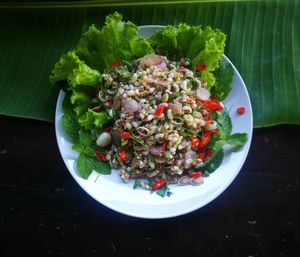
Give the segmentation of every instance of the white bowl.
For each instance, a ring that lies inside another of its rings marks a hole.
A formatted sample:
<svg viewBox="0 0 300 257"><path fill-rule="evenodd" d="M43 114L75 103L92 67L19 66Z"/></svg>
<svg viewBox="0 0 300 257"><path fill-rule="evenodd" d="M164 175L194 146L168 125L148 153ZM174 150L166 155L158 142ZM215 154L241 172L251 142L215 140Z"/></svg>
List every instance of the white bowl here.
<svg viewBox="0 0 300 257"><path fill-rule="evenodd" d="M224 150L225 154L222 164L216 171L206 178L204 184L200 186L186 186L180 187L176 185L171 185L170 189L173 194L169 197L161 197L154 193L150 195L149 191L138 189L133 190L133 181L127 184L123 183L118 174L118 170L113 170L111 175L100 175L94 171L87 181L78 176L76 169L76 160L79 154L71 149L72 142L70 142L63 129L61 122L61 118L63 114L62 105L62 101L64 97L64 91L60 92L57 103L55 121L56 137L60 152L66 166L73 177L77 182L86 192L100 203L116 211L130 216L153 219L173 217L185 214L198 209L209 203L222 193L231 183L238 174L244 163L249 150L252 137L253 123L252 109L248 93L245 85L240 75L237 70L227 57L223 56L224 61L231 63L234 68L234 77L232 90L224 102L223 102L228 109L233 123L233 133L239 132L248 134L248 141L243 147L238 149L226 146ZM140 32L142 36L147 37L151 35L154 31L163 26L156 26L151 25L140 27ZM247 111L242 115L236 114L236 108L243 105Z"/></svg>

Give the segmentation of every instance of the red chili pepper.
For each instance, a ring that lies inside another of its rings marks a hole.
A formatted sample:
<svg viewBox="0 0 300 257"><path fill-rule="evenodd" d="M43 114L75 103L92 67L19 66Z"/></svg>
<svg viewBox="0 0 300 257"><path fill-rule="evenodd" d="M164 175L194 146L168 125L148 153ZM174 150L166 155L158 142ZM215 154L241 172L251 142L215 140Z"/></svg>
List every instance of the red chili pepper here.
<svg viewBox="0 0 300 257"><path fill-rule="evenodd" d="M127 139L131 138L132 134L129 132L122 132L121 131L120 136L122 139Z"/></svg>
<svg viewBox="0 0 300 257"><path fill-rule="evenodd" d="M206 149L206 156L210 158L211 156L212 158L213 152L211 149Z"/></svg>
<svg viewBox="0 0 300 257"><path fill-rule="evenodd" d="M198 64L198 66L196 68L197 71L204 71L202 70L206 69L207 65L205 63L202 63Z"/></svg>
<svg viewBox="0 0 300 257"><path fill-rule="evenodd" d="M167 144L165 143L163 143L162 146L162 152L165 152Z"/></svg>
<svg viewBox="0 0 300 257"><path fill-rule="evenodd" d="M120 65L121 63L121 61L113 61L115 62L111 63L111 67L115 67Z"/></svg>
<svg viewBox="0 0 300 257"><path fill-rule="evenodd" d="M201 148L206 146L209 142L211 137L209 133L205 133L202 137L199 145Z"/></svg>
<svg viewBox="0 0 300 257"><path fill-rule="evenodd" d="M197 136L192 136L191 138L191 142L192 148L198 148L200 144L201 141L200 140Z"/></svg>
<svg viewBox="0 0 300 257"><path fill-rule="evenodd" d="M205 153L204 149L200 149L200 151L196 154L198 154L198 158L202 160L203 161L204 161L206 156Z"/></svg>
<svg viewBox="0 0 300 257"><path fill-rule="evenodd" d="M210 102L209 107L211 111L218 110L223 110L223 108L219 102L218 103L211 101Z"/></svg>
<svg viewBox="0 0 300 257"><path fill-rule="evenodd" d="M203 107L208 109L212 111L217 110L223 110L223 108L221 104L219 103L221 102L216 102L208 100L203 102Z"/></svg>
<svg viewBox="0 0 300 257"><path fill-rule="evenodd" d="M198 172L192 172L188 173L189 176L195 178L202 177L203 175L204 174L200 171L196 171Z"/></svg>
<svg viewBox="0 0 300 257"><path fill-rule="evenodd" d="M243 114L245 111L245 107L238 107L240 108L236 108L238 109L236 110L238 114Z"/></svg>
<svg viewBox="0 0 300 257"><path fill-rule="evenodd" d="M167 179L161 179L157 181L153 184L152 189L153 191L154 189L154 191L159 189L167 183Z"/></svg>
<svg viewBox="0 0 300 257"><path fill-rule="evenodd" d="M127 162L128 161L128 157L124 149L123 148L119 148L119 149L118 153L121 160Z"/></svg>
<svg viewBox="0 0 300 257"><path fill-rule="evenodd" d="M156 115L160 115L164 112L165 106L161 105L159 106L158 106L154 114Z"/></svg>
<svg viewBox="0 0 300 257"><path fill-rule="evenodd" d="M107 127L108 128L103 128L103 132L110 132L111 130L111 128Z"/></svg>
<svg viewBox="0 0 300 257"><path fill-rule="evenodd" d="M102 152L98 150L96 150L95 153L98 158L103 161L107 161L106 155Z"/></svg>

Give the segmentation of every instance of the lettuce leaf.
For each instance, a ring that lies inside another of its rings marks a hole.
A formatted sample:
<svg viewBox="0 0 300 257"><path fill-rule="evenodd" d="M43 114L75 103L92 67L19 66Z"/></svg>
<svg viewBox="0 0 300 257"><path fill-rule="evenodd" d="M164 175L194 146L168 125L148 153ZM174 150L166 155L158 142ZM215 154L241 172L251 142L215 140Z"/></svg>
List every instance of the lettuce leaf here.
<svg viewBox="0 0 300 257"><path fill-rule="evenodd" d="M190 59L192 68L195 70L198 64L203 63L207 64L205 70L201 72L201 76L205 79L208 84L208 88L212 87L215 82L215 78L212 73L218 66L218 64L224 52L226 36L224 33L217 29L213 29L210 27L205 27L203 30L201 26L191 26L184 24L180 24L177 26L168 26L159 30L150 37L151 44L157 53L165 55L170 59L178 60L182 57L186 57Z"/></svg>
<svg viewBox="0 0 300 257"><path fill-rule="evenodd" d="M215 85L212 89L212 94L217 97L221 101L227 97L232 88L231 84L233 80L234 73L234 69L230 63L225 63L224 61L220 61L219 68L218 68L213 72L216 79Z"/></svg>
<svg viewBox="0 0 300 257"><path fill-rule="evenodd" d="M92 68L102 71L109 68L114 61L119 60L132 60L144 56L145 54L153 52L153 50L148 40L138 35L138 27L134 24L130 22L126 22L122 21L122 17L123 16L116 12L115 13L106 17L105 26L100 30L93 25L84 33L75 50L77 55L88 65Z"/></svg>
<svg viewBox="0 0 300 257"><path fill-rule="evenodd" d="M82 124L80 125L84 127L87 129L93 129L95 128L100 129L106 124L110 121L109 115L105 112L96 112L89 109L86 113L85 119L78 121Z"/></svg>
<svg viewBox="0 0 300 257"><path fill-rule="evenodd" d="M99 71L92 69L88 66L81 60L79 58L73 51L69 51L68 53L63 55L60 59L58 63L56 63L53 69L49 78L51 83L54 84L59 81L66 80L71 87L76 87L82 85L90 86L94 87L98 84L101 75Z"/></svg>

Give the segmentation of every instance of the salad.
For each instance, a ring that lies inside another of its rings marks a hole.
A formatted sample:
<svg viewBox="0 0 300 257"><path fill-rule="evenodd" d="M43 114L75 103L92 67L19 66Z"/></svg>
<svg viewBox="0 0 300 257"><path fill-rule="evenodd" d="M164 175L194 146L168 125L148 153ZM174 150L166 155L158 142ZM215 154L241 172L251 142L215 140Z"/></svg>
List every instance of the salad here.
<svg viewBox="0 0 300 257"><path fill-rule="evenodd" d="M222 102L230 91L234 73L232 66L228 63L222 61L226 37L220 30L208 27L192 26L181 24L160 29L147 39L140 37L137 26L130 22L123 22L121 14L115 13L106 17L105 27L99 29L92 25L83 35L76 47L63 55L55 65L50 76L50 81L65 91L62 122L65 131L72 141L74 150L79 152L76 166L79 177L87 179L93 170L103 174L110 174L113 168L118 168L121 180L125 182L134 179L134 188L140 187L163 196L170 194L169 184L186 185L201 185L206 177L221 165L224 153L223 149L225 144L238 145L243 146L247 141L247 134L241 133L231 134L232 124L228 111Z"/></svg>

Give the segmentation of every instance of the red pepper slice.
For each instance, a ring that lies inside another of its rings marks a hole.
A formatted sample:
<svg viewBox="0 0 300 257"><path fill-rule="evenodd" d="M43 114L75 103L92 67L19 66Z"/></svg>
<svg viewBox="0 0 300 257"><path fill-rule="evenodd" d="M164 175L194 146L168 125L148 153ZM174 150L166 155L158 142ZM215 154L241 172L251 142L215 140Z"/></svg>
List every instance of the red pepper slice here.
<svg viewBox="0 0 300 257"><path fill-rule="evenodd" d="M103 161L107 161L106 155L102 152L98 150L96 150L95 153L98 158Z"/></svg>
<svg viewBox="0 0 300 257"><path fill-rule="evenodd" d="M221 102L216 102L208 100L203 102L203 107L208 109L212 111L217 110L223 110L223 108L221 104L219 103Z"/></svg>
<svg viewBox="0 0 300 257"><path fill-rule="evenodd" d="M212 158L213 152L211 149L206 149L206 156L210 158L211 156Z"/></svg>
<svg viewBox="0 0 300 257"><path fill-rule="evenodd" d="M154 114L156 115L160 115L164 112L165 106L161 105L159 106L158 106Z"/></svg>
<svg viewBox="0 0 300 257"><path fill-rule="evenodd" d="M202 160L203 161L204 161L206 156L204 151L202 151L198 153L198 158Z"/></svg>
<svg viewBox="0 0 300 257"><path fill-rule="evenodd" d="M204 174L200 171L196 171L198 172L192 172L188 173L189 176L195 178L202 177L203 175Z"/></svg>
<svg viewBox="0 0 300 257"><path fill-rule="evenodd" d="M161 179L157 181L153 184L152 189L153 191L154 189L154 191L159 189L167 183L167 179Z"/></svg>
<svg viewBox="0 0 300 257"><path fill-rule="evenodd" d="M199 66L196 67L196 71L202 71L206 69L207 65L205 63L201 63L197 65Z"/></svg>
<svg viewBox="0 0 300 257"><path fill-rule="evenodd" d="M107 127L108 128L103 128L103 132L110 132L111 130L111 128Z"/></svg>
<svg viewBox="0 0 300 257"><path fill-rule="evenodd" d="M201 141L200 140L197 136L192 136L190 141L191 141L192 148L198 148L200 144Z"/></svg>
<svg viewBox="0 0 300 257"><path fill-rule="evenodd" d="M129 132L122 132L121 131L120 136L122 139L127 139L131 138L132 134Z"/></svg>
<svg viewBox="0 0 300 257"><path fill-rule="evenodd" d="M163 143L162 146L162 152L165 152L167 144L165 143Z"/></svg>
<svg viewBox="0 0 300 257"><path fill-rule="evenodd" d="M116 67L120 65L121 63L121 61L117 61L119 60L115 61L112 63L111 62L111 67Z"/></svg>
<svg viewBox="0 0 300 257"><path fill-rule="evenodd" d="M211 137L210 133L205 133L202 137L199 145L201 148L206 146L209 142Z"/></svg>
<svg viewBox="0 0 300 257"><path fill-rule="evenodd" d="M236 110L238 114L243 114L245 111L245 107L238 107L240 108L236 108L238 109Z"/></svg>
<svg viewBox="0 0 300 257"><path fill-rule="evenodd" d="M127 162L128 161L128 157L124 149L123 148L119 148L119 149L118 153L121 160Z"/></svg>

